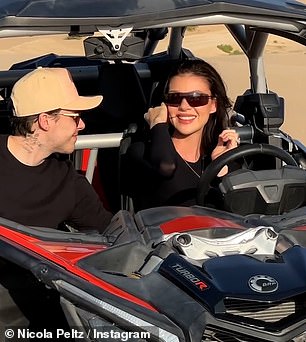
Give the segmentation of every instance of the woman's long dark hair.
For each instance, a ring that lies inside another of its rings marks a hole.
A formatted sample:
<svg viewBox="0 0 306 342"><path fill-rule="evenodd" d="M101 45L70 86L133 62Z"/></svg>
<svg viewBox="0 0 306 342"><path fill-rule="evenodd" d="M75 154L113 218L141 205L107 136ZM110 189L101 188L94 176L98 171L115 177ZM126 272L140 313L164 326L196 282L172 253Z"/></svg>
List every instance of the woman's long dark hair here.
<svg viewBox="0 0 306 342"><path fill-rule="evenodd" d="M202 60L189 60L181 63L170 75L165 90L168 91L171 79L175 76L186 74L191 74L202 77L209 83L211 95L216 98L217 108L216 112L210 115L208 121L205 126L203 132L201 144L201 153L209 156L217 144L219 134L229 126L229 109L233 106L230 100L227 96L224 83L221 77L214 67Z"/></svg>

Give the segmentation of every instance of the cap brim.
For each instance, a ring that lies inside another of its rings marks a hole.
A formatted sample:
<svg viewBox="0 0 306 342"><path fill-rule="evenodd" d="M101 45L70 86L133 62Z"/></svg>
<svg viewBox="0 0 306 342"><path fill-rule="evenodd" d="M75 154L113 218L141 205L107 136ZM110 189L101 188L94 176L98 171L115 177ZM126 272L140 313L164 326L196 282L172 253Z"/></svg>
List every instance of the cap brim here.
<svg viewBox="0 0 306 342"><path fill-rule="evenodd" d="M80 111L92 109L98 106L99 106L103 99L103 96L99 95L97 96L80 96L71 103L66 104L60 107L62 108L59 109L68 110L80 110Z"/></svg>

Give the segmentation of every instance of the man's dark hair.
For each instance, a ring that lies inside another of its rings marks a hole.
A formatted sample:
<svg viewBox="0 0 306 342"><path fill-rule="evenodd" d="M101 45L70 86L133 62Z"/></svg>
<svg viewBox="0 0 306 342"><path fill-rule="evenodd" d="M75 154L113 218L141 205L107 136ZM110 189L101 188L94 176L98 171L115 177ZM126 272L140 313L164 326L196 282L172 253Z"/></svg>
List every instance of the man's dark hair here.
<svg viewBox="0 0 306 342"><path fill-rule="evenodd" d="M23 136L25 137L29 134L33 134L34 132L32 129L33 123L37 121L39 116L39 113L35 115L28 116L24 117L20 117L14 116L11 119L11 124L12 134L16 136Z"/></svg>
<svg viewBox="0 0 306 342"><path fill-rule="evenodd" d="M16 136L22 136L26 137L29 134L33 134L34 132L32 129L33 123L37 122L40 114L30 115L32 116L19 117L15 116L11 117L10 122L11 120L11 126L12 134ZM55 115L58 113L58 109L55 110L49 111L46 113L50 115ZM13 112L14 114L14 108L13 110L12 108Z"/></svg>

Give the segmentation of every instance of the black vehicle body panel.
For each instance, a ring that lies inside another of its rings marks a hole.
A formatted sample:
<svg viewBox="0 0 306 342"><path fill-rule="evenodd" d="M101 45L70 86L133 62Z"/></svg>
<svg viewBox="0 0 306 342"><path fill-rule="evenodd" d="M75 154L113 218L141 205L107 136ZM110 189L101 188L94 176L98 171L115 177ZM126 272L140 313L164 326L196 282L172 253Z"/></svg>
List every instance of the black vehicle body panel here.
<svg viewBox="0 0 306 342"><path fill-rule="evenodd" d="M62 306L71 327L87 330L96 326L117 328L122 331L151 328L157 333L151 340L182 342L218 341L237 342L291 341L300 342L306 336L306 208L302 206L275 216L263 212L244 215L200 206L186 207L171 206L146 209L135 213L119 206L121 186L118 182L119 159L134 136L127 127L131 122L142 129L144 112L151 106L160 103L170 67L183 60L198 58L182 44L187 26L223 24L233 36L247 57L250 68L250 87L239 97L235 109L242 109L245 115L246 141L263 150L263 144L274 144L291 155L298 167L299 183L305 189L306 148L279 130L284 118L284 99L268 90L261 62L269 32L306 45L306 5L296 1L272 0L186 0L124 0L116 1L94 0L41 0L5 0L0 2L0 38L54 34L65 34L88 37L87 44L94 46L86 51L84 56L62 56L52 53L14 64L8 70L0 71L1 119L1 133L8 133L7 120L10 114L8 103L12 86L23 75L39 66L68 67L81 95L104 94L103 105L86 117L85 135L105 134L123 132L121 144L100 151L102 170L100 174L110 206L116 214L104 235L66 232L40 227L27 227L5 219L0 219L0 257L30 273L38 281L61 297ZM231 254L203 259L192 259L183 254L173 242L175 234L184 233L207 240L224 239L257 227L272 228L278 236L275 254ZM143 43L143 48L129 54L129 44L123 44L115 51L105 37L105 31L119 33L126 28L130 41ZM254 193L263 180L248 176L239 178L247 183L237 198L237 204L251 200L242 193L250 188ZM169 44L166 50L155 54L154 47L169 34ZM288 177L278 176L282 180L268 185L290 184L293 172ZM229 176L227 188L232 191L239 182ZM261 177L273 179L273 172L265 169ZM109 48L104 54L95 53L96 46ZM102 33L104 38L97 40L93 33ZM88 337L85 341L99 341ZM274 159L271 166L278 165Z"/></svg>

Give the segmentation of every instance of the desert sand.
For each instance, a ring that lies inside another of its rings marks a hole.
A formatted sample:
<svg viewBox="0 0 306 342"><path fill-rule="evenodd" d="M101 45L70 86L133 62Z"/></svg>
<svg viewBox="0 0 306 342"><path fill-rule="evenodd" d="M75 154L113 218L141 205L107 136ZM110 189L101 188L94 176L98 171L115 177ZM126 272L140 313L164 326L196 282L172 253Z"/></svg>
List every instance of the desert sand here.
<svg viewBox="0 0 306 342"><path fill-rule="evenodd" d="M306 124L306 106L304 102L306 90L306 48L301 45L279 37L271 36L268 41L266 52L264 57L265 67L269 89L276 92L285 99L285 122L281 129L306 144L305 128ZM248 59L242 54L230 55L216 47L221 44L229 44L236 50L241 50L234 40L223 26L216 25L207 27L198 27L187 31L184 46L192 51L195 55L204 59L216 67L221 74L227 86L229 96L233 101L249 87ZM80 39L70 39L66 36L47 36L43 37L21 38L7 38L1 39L0 50L0 70L5 70L17 62L52 52L56 54L67 55L83 55L84 51ZM164 46L160 45L158 49L163 50Z"/></svg>

